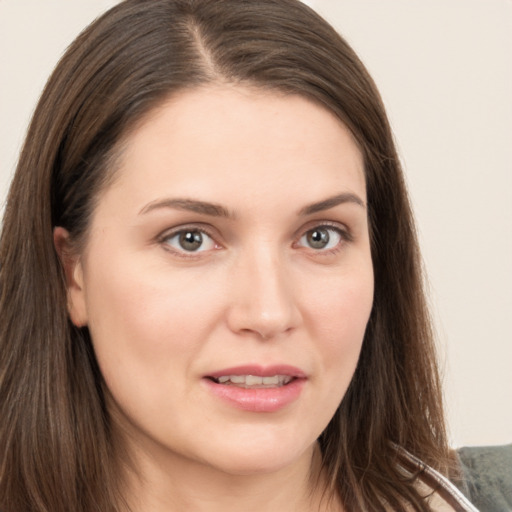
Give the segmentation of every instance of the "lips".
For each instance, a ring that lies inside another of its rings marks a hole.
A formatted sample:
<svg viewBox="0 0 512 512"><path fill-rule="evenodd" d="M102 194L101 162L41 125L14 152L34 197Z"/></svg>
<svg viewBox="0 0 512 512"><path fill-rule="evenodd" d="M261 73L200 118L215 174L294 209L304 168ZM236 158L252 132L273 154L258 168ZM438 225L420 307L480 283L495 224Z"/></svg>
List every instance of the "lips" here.
<svg viewBox="0 0 512 512"><path fill-rule="evenodd" d="M299 398L307 378L305 373L298 368L286 365L271 366L267 367L249 365L220 370L206 376L203 380L210 392L225 403L245 411L256 412L276 412L285 408Z"/></svg>

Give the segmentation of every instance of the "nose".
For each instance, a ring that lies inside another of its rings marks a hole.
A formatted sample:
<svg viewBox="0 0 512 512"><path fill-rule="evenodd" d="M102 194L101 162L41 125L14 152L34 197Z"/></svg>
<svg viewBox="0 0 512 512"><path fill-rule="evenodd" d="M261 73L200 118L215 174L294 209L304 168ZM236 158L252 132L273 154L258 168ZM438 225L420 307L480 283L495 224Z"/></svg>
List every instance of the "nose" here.
<svg viewBox="0 0 512 512"><path fill-rule="evenodd" d="M294 280L289 269L283 259L269 250L263 249L245 258L241 258L236 264L230 280L231 299L227 319L229 327L233 332L246 335L254 335L261 339L273 339L289 333L298 327L301 321L301 314L294 288Z"/></svg>

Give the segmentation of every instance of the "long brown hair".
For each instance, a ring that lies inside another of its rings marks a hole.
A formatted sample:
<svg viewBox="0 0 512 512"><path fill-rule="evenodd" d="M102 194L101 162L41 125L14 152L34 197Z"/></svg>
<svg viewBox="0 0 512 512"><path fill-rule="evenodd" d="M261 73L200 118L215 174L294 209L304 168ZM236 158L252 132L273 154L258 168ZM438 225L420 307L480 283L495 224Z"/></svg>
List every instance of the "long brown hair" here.
<svg viewBox="0 0 512 512"><path fill-rule="evenodd" d="M88 27L67 50L48 82L33 117L8 197L0 245L0 505L3 512L105 512L118 510L122 501L116 444L87 328L76 329L67 317L65 280L52 240L53 227L64 226L77 243L86 238L90 215L99 194L115 172L115 160L124 136L150 111L176 91L211 83L243 84L307 97L335 113L352 132L364 156L375 281L374 303L357 370L338 410L320 438L324 466L333 488L349 511L384 510L384 504L400 511L407 501L417 510L429 510L417 492L414 479L406 479L398 467L397 444L440 471L446 471L448 456L439 383L430 324L423 291L421 267L412 215L389 124L375 85L355 53L337 33L312 10L295 0L129 0L122 2Z"/></svg>

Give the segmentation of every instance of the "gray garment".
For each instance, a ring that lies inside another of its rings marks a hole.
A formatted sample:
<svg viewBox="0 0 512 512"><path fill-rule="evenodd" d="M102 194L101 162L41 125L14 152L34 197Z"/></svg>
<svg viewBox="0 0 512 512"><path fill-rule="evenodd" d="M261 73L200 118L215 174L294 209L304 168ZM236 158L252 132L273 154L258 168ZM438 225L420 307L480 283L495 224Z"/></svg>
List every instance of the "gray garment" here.
<svg viewBox="0 0 512 512"><path fill-rule="evenodd" d="M455 482L458 487L475 506L482 512L512 512L512 444L501 446L479 447L465 447L457 450L462 470L462 482Z"/></svg>

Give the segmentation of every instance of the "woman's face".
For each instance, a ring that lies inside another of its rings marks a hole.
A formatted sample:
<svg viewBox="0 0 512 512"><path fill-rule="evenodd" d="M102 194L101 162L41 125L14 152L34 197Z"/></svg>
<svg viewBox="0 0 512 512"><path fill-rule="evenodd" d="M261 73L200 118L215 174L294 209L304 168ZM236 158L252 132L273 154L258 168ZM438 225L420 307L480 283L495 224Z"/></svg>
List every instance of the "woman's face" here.
<svg viewBox="0 0 512 512"><path fill-rule="evenodd" d="M182 93L159 107L128 138L114 182L102 194L93 215L86 249L68 270L70 315L76 324L89 326L97 359L112 400L110 405L134 452L147 461L205 465L232 474L267 472L289 467L309 453L341 402L355 370L372 304L373 283L362 156L349 132L331 113L303 98L249 89L218 86Z"/></svg>

